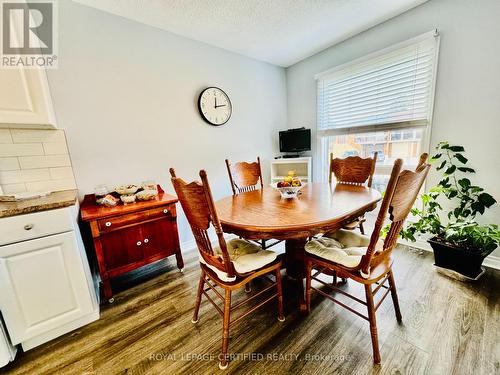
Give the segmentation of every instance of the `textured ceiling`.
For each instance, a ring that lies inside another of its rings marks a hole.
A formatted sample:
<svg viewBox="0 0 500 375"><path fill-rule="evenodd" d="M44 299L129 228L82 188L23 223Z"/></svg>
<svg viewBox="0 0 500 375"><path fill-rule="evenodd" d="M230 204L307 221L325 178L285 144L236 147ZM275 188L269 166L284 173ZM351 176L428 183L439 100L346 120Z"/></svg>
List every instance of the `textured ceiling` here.
<svg viewBox="0 0 500 375"><path fill-rule="evenodd" d="M328 47L389 19L423 3L428 0L73 0L79 3L172 32L179 35L277 65L287 67Z"/></svg>

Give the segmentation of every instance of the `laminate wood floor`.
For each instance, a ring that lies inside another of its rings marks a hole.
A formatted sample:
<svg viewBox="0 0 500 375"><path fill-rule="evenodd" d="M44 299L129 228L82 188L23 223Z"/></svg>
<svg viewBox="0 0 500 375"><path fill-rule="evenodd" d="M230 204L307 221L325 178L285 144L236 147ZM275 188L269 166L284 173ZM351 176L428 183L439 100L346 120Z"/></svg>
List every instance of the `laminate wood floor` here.
<svg viewBox="0 0 500 375"><path fill-rule="evenodd" d="M332 302L313 294L312 312L308 317L298 314L293 282L284 278L286 322L278 323L276 303L272 302L245 319L232 330L229 350L236 355L225 373L232 374L493 374L500 374L500 272L489 269L478 283L463 283L440 274L433 266L432 254L401 247L395 251L395 276L404 322L400 326L396 321L390 297L386 299L377 312L379 338L382 360L381 365L373 365L368 323ZM186 267L184 275L177 271L174 260L168 260L157 265L161 270L138 285L136 280L124 279L115 287L124 289L116 295L116 303L102 305L100 320L18 356L16 361L0 371L6 374L208 374L222 373L217 367L221 341L221 317L205 299L200 312L200 322L195 325L190 322L199 273L196 252L185 253ZM353 281L344 287L351 292L363 292ZM254 283L253 292L264 284ZM245 297L242 290L236 294L237 298Z"/></svg>

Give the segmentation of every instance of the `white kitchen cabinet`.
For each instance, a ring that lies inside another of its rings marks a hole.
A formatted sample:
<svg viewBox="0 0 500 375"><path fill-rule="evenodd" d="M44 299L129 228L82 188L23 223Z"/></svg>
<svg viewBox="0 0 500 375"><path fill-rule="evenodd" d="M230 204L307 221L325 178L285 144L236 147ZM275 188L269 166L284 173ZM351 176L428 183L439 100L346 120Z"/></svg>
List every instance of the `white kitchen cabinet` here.
<svg viewBox="0 0 500 375"><path fill-rule="evenodd" d="M93 311L93 306L90 293L85 279L82 261L75 250L77 245L73 232L68 232L2 247L0 258L0 266L1 288L3 296L1 309L8 326L11 339L13 344L17 344L77 319Z"/></svg>
<svg viewBox="0 0 500 375"><path fill-rule="evenodd" d="M49 88L47 80L45 69L20 69L0 69L0 128L22 128L53 129L57 127Z"/></svg>
<svg viewBox="0 0 500 375"><path fill-rule="evenodd" d="M57 127L54 111L45 69L41 68L29 68L25 69L21 66L17 68L6 68L0 69L0 128L22 128L53 129ZM11 37L16 38L19 46L19 39L23 37L24 33L23 16L21 17L18 12L11 20ZM36 46L38 41L34 38L30 43L30 47ZM30 17L30 24L34 22Z"/></svg>
<svg viewBox="0 0 500 375"><path fill-rule="evenodd" d="M83 248L74 213L78 209L74 206L65 208L0 219L0 226L12 233L22 231L26 232L26 240L19 241L19 233L10 237L14 242L0 246L0 307L12 344L21 344L25 351L79 327L98 319L99 315L98 303L86 256ZM56 233L55 225L46 225L51 222L58 223L57 227L61 233ZM32 233L36 233L38 238L34 238ZM64 217L68 223L62 223Z"/></svg>

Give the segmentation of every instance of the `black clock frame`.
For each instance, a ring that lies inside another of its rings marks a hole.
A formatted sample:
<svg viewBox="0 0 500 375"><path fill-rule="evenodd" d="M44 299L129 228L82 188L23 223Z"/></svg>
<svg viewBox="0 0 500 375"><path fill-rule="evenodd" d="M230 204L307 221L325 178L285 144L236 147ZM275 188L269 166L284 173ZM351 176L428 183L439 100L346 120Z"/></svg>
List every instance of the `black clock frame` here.
<svg viewBox="0 0 500 375"><path fill-rule="evenodd" d="M198 107L199 113L203 120L207 123L212 126L220 126L224 125L228 122L232 115L233 108L231 100L228 95L225 91L218 87L212 86L211 86L202 90L198 98ZM231 110L229 115L226 121L220 124L215 124L209 121L204 115L201 106L201 100L203 93L210 89L217 89L223 92L224 94L227 98L230 105Z"/></svg>

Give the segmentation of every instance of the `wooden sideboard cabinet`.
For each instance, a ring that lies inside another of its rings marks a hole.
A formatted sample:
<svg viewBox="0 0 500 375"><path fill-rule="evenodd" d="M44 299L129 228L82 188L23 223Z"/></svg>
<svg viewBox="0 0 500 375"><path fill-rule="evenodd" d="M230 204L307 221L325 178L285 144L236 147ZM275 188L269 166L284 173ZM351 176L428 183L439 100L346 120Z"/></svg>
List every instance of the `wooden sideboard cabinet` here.
<svg viewBox="0 0 500 375"><path fill-rule="evenodd" d="M172 255L176 256L177 266L182 272L184 265L180 249L176 218L176 206L177 198L165 193L158 185L159 193L154 200L138 202L125 205L120 203L114 207L99 206L95 202L94 194L86 195L81 206L81 217L83 221L89 224L100 274L104 297L110 302L114 302L110 279L143 266Z"/></svg>

